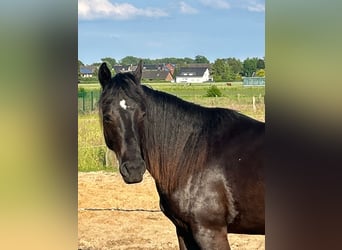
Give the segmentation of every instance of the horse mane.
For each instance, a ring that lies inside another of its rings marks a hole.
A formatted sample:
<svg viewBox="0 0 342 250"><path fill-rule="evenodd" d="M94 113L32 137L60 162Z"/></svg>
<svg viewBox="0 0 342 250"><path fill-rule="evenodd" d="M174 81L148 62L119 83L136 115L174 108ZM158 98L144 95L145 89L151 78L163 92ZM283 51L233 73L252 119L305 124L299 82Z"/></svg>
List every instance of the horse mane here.
<svg viewBox="0 0 342 250"><path fill-rule="evenodd" d="M142 86L144 92L146 96L146 117L142 147L143 156L151 174L154 178L159 186L166 192L172 192L174 188L185 184L189 177L198 172L206 166L205 162L207 161L210 148L214 142L216 134L215 133L229 126L227 119L231 121L237 120L240 114L232 110L217 108L208 108L182 100L178 97Z"/></svg>

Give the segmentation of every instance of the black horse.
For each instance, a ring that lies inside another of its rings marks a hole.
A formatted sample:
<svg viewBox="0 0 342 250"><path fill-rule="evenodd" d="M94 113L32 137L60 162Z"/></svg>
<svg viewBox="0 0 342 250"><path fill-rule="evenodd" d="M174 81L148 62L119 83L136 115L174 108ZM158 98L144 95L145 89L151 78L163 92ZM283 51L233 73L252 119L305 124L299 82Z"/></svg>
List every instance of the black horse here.
<svg viewBox="0 0 342 250"><path fill-rule="evenodd" d="M265 189L263 169L265 124L232 110L220 108L208 108L187 102L169 94L153 90L141 84L142 62L140 62L135 72L119 73L112 78L111 74L105 63L100 66L99 77L102 89L99 105L105 140L108 147L116 153L121 175L126 183L137 183L142 181L144 172L148 170L154 179L160 198L161 211L175 224L180 249L230 249L226 233L265 234L265 214L264 193Z"/></svg>

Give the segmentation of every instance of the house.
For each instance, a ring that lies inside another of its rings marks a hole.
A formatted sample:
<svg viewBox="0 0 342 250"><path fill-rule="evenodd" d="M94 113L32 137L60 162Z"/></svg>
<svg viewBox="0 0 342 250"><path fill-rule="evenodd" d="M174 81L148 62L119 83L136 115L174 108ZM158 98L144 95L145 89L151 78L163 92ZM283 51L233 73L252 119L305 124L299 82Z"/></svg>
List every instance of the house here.
<svg viewBox="0 0 342 250"><path fill-rule="evenodd" d="M157 80L172 81L174 78L173 73L174 75L175 66L171 64L167 63L169 64L161 63L163 64L149 64L143 65L143 72L142 78L146 80Z"/></svg>
<svg viewBox="0 0 342 250"><path fill-rule="evenodd" d="M114 65L113 67L116 73L125 72L130 72L135 70L137 66L129 65Z"/></svg>
<svg viewBox="0 0 342 250"><path fill-rule="evenodd" d="M173 76L175 66L171 64L167 64L163 63L164 64L147 64L143 65L142 75L142 79L151 81L153 80L172 81L174 77ZM138 65L114 65L113 67L116 73L125 72L131 72L136 70L137 66Z"/></svg>
<svg viewBox="0 0 342 250"><path fill-rule="evenodd" d="M265 86L265 77L243 77L243 86Z"/></svg>
<svg viewBox="0 0 342 250"><path fill-rule="evenodd" d="M92 77L94 76L95 68L92 66L80 66L80 73L81 77L86 78Z"/></svg>
<svg viewBox="0 0 342 250"><path fill-rule="evenodd" d="M207 67L181 67L176 77L176 83L201 83L209 81L212 81L212 78L210 77L209 68Z"/></svg>
<svg viewBox="0 0 342 250"><path fill-rule="evenodd" d="M173 79L174 77L175 65L173 64L168 63L164 65L164 70L169 71Z"/></svg>
<svg viewBox="0 0 342 250"><path fill-rule="evenodd" d="M142 79L147 80L151 80L149 81L155 80L172 81L173 79L172 75L169 71L159 70L143 70L142 75Z"/></svg>
<svg viewBox="0 0 342 250"><path fill-rule="evenodd" d="M173 74L175 67L176 66L169 63L165 64L166 63L162 63L160 64L144 64L143 67L143 71L146 70L146 71L149 70L155 70L166 71L170 71L172 75Z"/></svg>

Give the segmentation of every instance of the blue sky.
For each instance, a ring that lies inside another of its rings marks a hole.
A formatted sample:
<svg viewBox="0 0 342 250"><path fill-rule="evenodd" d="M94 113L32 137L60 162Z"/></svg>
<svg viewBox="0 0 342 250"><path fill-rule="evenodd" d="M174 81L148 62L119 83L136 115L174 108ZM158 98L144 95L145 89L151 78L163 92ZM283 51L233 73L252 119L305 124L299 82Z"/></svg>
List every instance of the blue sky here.
<svg viewBox="0 0 342 250"><path fill-rule="evenodd" d="M147 0L143 1L133 0L129 1L121 0L78 0L78 57L83 63L88 64L99 62L105 57L111 57L119 60L126 56L132 56L153 59L167 57L174 57L181 58L188 57L193 58L197 55L203 55L213 62L218 58L234 57L243 60L248 57L257 57L261 58L265 56L265 0L201 0L167 1Z"/></svg>

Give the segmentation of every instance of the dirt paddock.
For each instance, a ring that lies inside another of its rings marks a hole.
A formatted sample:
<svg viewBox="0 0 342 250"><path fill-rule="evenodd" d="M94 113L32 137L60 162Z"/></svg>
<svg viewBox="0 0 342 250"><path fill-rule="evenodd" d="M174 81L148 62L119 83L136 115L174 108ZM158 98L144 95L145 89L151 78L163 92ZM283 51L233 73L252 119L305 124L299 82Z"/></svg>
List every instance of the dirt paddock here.
<svg viewBox="0 0 342 250"><path fill-rule="evenodd" d="M140 249L178 249L178 244L174 226L159 210L159 199L155 187L153 179L146 173L142 183L131 185L125 184L119 173L96 172L78 173L78 249L82 250L111 249L123 249L127 250ZM265 236L258 236L229 234L230 245L233 250L265 250Z"/></svg>

